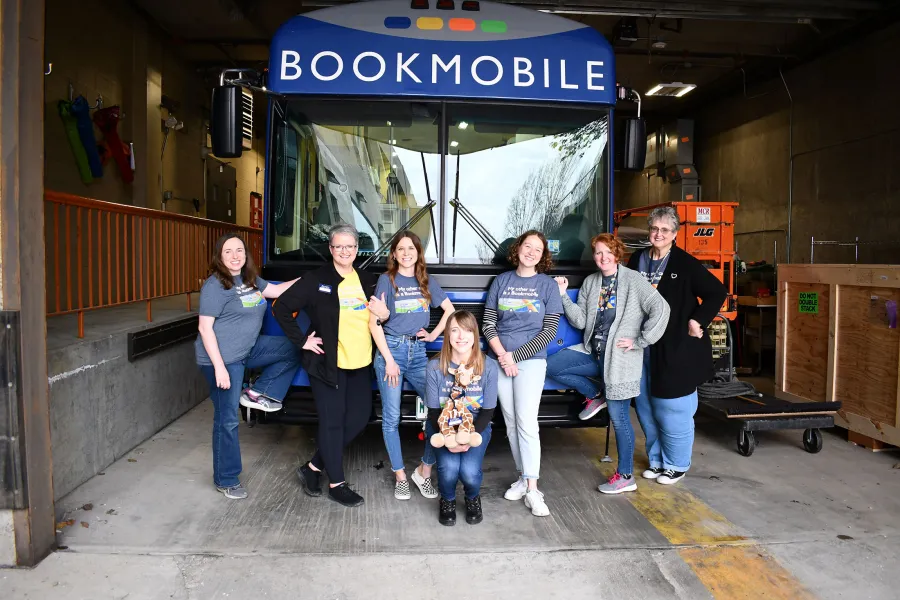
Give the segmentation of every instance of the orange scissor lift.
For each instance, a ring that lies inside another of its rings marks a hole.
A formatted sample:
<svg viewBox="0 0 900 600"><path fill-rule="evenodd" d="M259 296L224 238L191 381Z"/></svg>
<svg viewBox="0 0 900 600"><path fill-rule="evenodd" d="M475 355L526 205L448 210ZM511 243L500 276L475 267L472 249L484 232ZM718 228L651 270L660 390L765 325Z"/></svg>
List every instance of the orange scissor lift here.
<svg viewBox="0 0 900 600"><path fill-rule="evenodd" d="M648 217L652 210L658 207L671 206L676 210L681 225L676 237L676 245L702 262L726 287L728 295L720 311L722 316L732 321L737 317L737 297L735 293L734 238L734 212L739 203L733 202L701 202L675 201L667 203L620 210L614 213L614 233L630 217Z"/></svg>

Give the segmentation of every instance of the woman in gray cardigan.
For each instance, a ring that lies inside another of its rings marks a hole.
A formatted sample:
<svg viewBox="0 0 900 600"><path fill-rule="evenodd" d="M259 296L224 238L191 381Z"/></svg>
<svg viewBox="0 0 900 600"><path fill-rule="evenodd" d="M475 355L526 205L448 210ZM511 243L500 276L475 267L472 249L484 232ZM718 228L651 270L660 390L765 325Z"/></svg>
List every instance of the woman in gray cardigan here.
<svg viewBox="0 0 900 600"><path fill-rule="evenodd" d="M587 405L580 415L582 419L589 419L606 405L615 431L618 456L618 470L607 482L599 486L599 491L610 494L636 490L637 486L633 475L634 433L629 415L630 401L640 393L644 349L659 340L665 331L671 310L665 300L639 273L619 264L624 254L625 245L611 234L600 234L591 239L595 262L600 271L587 277L579 291L577 303L573 303L566 293L568 282L563 276L555 278L559 287L567 320L573 327L584 330L583 344L564 349L548 358L547 376L573 388L585 395Z"/></svg>

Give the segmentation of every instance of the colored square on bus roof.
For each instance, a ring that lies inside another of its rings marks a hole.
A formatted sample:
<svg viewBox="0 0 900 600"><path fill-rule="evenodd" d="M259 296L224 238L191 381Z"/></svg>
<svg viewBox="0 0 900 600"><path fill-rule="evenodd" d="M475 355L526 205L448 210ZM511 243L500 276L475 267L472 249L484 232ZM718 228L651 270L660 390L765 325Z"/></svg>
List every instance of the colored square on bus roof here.
<svg viewBox="0 0 900 600"><path fill-rule="evenodd" d="M416 22L418 28L422 30L441 30L443 27L443 19L438 17L419 17Z"/></svg>
<svg viewBox="0 0 900 600"><path fill-rule="evenodd" d="M411 19L408 17L386 17L384 20L384 27L391 29L407 29L411 27Z"/></svg>
<svg viewBox="0 0 900 600"><path fill-rule="evenodd" d="M492 33L505 33L507 30L507 25L505 21L495 20L482 20L481 23L481 28L483 32Z"/></svg>
<svg viewBox="0 0 900 600"><path fill-rule="evenodd" d="M449 21L449 28L454 31L474 31L476 27L475 20L468 18L451 18Z"/></svg>

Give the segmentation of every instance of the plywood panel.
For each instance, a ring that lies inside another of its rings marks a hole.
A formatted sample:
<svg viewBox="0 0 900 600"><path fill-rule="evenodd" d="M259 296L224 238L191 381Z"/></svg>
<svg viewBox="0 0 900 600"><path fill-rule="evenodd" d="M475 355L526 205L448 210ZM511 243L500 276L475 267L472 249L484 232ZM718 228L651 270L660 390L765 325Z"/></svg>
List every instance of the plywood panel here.
<svg viewBox="0 0 900 600"><path fill-rule="evenodd" d="M895 424L897 417L898 362L900 358L900 329L889 329L885 303L890 300L900 303L900 289L841 286L837 309L837 326L835 368L835 397L843 403L842 410L888 424Z"/></svg>
<svg viewBox="0 0 900 600"><path fill-rule="evenodd" d="M789 282L786 286L784 313L784 324L786 331L784 338L784 391L809 400L820 401L826 399L829 328L830 290L828 285ZM799 296L805 292L814 292L818 294L818 308L815 314L800 312Z"/></svg>

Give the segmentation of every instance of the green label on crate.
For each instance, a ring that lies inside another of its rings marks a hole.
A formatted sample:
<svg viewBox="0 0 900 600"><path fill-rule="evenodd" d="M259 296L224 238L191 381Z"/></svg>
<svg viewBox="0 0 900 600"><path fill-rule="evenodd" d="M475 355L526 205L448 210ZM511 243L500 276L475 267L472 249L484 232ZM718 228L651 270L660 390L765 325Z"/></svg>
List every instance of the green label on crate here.
<svg viewBox="0 0 900 600"><path fill-rule="evenodd" d="M818 292L799 292L799 312L807 314L818 314Z"/></svg>

